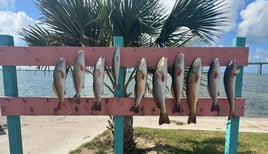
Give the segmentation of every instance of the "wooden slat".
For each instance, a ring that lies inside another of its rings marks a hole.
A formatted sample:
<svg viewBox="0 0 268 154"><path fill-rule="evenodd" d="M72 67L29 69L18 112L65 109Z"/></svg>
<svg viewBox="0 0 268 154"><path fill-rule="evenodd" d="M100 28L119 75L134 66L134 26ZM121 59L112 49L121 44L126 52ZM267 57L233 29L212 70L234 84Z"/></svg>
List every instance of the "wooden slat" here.
<svg viewBox="0 0 268 154"><path fill-rule="evenodd" d="M65 101L67 108L65 109L56 111L55 108L57 107L59 99L54 97L0 97L0 102L2 110L2 115L125 115L159 115L159 110L155 104L152 98L144 98L141 103L140 112L136 114L128 110L134 105L134 98L103 98L101 103L102 107L102 111L92 111L91 109L95 102L95 98L89 97L81 99L81 103L79 104L72 102L72 98L66 98ZM220 112L211 112L210 109L213 101L209 98L200 98L197 107L197 114L200 116L227 116L229 112L229 105L227 102L226 98L219 98ZM181 108L182 110L180 113L176 112L174 114L175 99L171 98L166 98L166 105L168 114L176 116L178 115L182 116L189 115L189 108L186 99L182 100ZM236 114L240 116L244 115L245 102L245 98L236 98Z"/></svg>
<svg viewBox="0 0 268 154"><path fill-rule="evenodd" d="M195 58L199 57L202 58L202 62L203 66L209 66L211 62L215 57L219 57L222 66L226 66L229 62L233 58L237 59L238 65L241 66L246 66L248 63L248 55L249 49L241 47L237 48L231 47L197 47L189 48L184 47L180 48L121 48L121 67L133 67L137 65L141 57L145 57L147 60L148 66L155 66L158 61L160 57L164 56L168 57L168 65L172 66L174 60L177 54L181 53L185 53L185 66L190 66ZM54 66L60 57L64 57L67 61L67 65L72 65L76 54L81 49L85 51L86 61L86 66L93 66L97 60L98 57L102 56L106 58L106 65L110 67L112 59L113 48L97 47L0 47L0 65L17 66Z"/></svg>

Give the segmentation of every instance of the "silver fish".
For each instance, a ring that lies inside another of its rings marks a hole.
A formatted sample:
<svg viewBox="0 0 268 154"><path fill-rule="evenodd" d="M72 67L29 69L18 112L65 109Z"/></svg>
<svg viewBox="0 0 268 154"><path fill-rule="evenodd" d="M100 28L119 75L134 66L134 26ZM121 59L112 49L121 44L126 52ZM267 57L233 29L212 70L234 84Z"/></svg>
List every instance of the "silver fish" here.
<svg viewBox="0 0 268 154"><path fill-rule="evenodd" d="M129 110L136 113L140 112L139 111L139 107L141 100L144 96L146 91L147 73L147 66L146 59L144 58L142 58L139 63L137 69L135 77L135 106L134 106Z"/></svg>
<svg viewBox="0 0 268 154"><path fill-rule="evenodd" d="M54 69L53 76L53 89L55 93L59 98L59 103L57 109L67 108L66 107L64 103L64 97L66 93L65 81L66 77L66 63L64 58L60 58L57 63Z"/></svg>
<svg viewBox="0 0 268 154"><path fill-rule="evenodd" d="M215 58L210 66L208 73L207 80L207 86L208 92L213 101L213 103L211 109L212 113L214 111L220 111L219 105L218 104L219 88L220 71L220 63L218 58Z"/></svg>
<svg viewBox="0 0 268 154"><path fill-rule="evenodd" d="M99 57L98 62L97 60L96 64L94 68L93 79L93 87L94 95L96 99L96 103L93 107L93 108L91 109L96 110L100 111L101 109L101 96L103 93L104 85L104 81L105 65L105 58L101 57Z"/></svg>
<svg viewBox="0 0 268 154"><path fill-rule="evenodd" d="M237 63L235 58L233 61L232 59L226 68L224 74L224 86L226 94L230 107L230 112L228 118L228 119L232 119L232 118L236 117L235 110L235 91L236 75L239 74L240 70L237 69Z"/></svg>
<svg viewBox="0 0 268 154"><path fill-rule="evenodd" d="M174 94L174 96L176 100L176 105L179 112L180 112L180 108L181 100L183 92L183 88L184 72L184 54L181 53L181 54L177 56L174 62L173 68L172 81L172 87Z"/></svg>
<svg viewBox="0 0 268 154"><path fill-rule="evenodd" d="M114 80L114 88L119 89L119 80L118 82L119 78L120 62L120 48L118 45L115 49L114 54L113 52L112 65L112 73Z"/></svg>
<svg viewBox="0 0 268 154"><path fill-rule="evenodd" d="M78 51L75 61L73 65L74 70L73 71L73 78L74 88L76 93L74 97L75 101L78 103L80 103L81 90L84 88L85 72L85 59L84 52L85 51L81 50L79 51Z"/></svg>
<svg viewBox="0 0 268 154"><path fill-rule="evenodd" d="M166 123L169 124L170 122L168 115L166 111L166 106L165 102L166 98L166 93L167 77L167 58L163 57L158 61L157 67L153 77L153 96L156 104L160 109L161 113L160 111L159 125Z"/></svg>
<svg viewBox="0 0 268 154"><path fill-rule="evenodd" d="M193 63L191 68L188 73L186 90L186 94L189 106L191 111L190 110L190 115L188 119L188 124L192 123L196 123L196 108L199 96L200 87L200 83L202 72L202 65L201 60L200 58L196 58Z"/></svg>

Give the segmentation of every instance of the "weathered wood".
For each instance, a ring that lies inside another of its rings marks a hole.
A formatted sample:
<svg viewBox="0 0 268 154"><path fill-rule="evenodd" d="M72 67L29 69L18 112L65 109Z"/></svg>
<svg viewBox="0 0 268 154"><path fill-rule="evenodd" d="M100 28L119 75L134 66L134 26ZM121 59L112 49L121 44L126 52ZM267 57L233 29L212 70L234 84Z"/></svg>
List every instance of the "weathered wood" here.
<svg viewBox="0 0 268 154"><path fill-rule="evenodd" d="M124 152L124 117L120 115L118 116L114 116L114 153L117 154L123 154ZM124 68L120 68L119 73L119 77L118 82L119 86L117 90L116 88L114 91L114 96L117 97L124 97L124 85L125 77ZM124 38L121 36L114 36L114 42L113 40L114 46L124 47ZM120 64L121 62L122 61L120 57Z"/></svg>
<svg viewBox="0 0 268 154"><path fill-rule="evenodd" d="M226 134L225 150L225 154L232 154L237 153L238 139L239 132L239 128L240 116L236 117L227 121ZM235 96L237 97L241 97L242 95L242 85L244 69L243 67L238 67L238 68L240 71L236 78L235 92ZM245 45L246 40L245 38L237 37L238 38L234 38L232 44L235 47L244 47Z"/></svg>
<svg viewBox="0 0 268 154"><path fill-rule="evenodd" d="M58 104L59 99L55 97L0 97L0 102L2 110L2 115L125 115L159 115L160 111L155 104L152 98L146 98L142 99L139 113L134 113L128 110L135 104L134 98L103 98L101 103L102 107L102 111L95 111L91 110L93 106L96 101L95 98L90 97L82 98L80 104L77 104L72 101L72 98L65 98L66 109L59 110L57 111L55 110ZM212 100L209 98L200 98L198 102L197 109L197 116L227 116L230 110L226 98L219 98L220 112L211 112L210 109L212 105ZM181 113L173 112L175 105L175 98L166 98L166 105L167 111L169 115L180 116L188 116L190 111L187 103L186 98L182 99L181 106ZM239 117L244 115L245 99L241 98L236 98L236 113Z"/></svg>
<svg viewBox="0 0 268 154"><path fill-rule="evenodd" d="M9 141L10 154L22 154L23 152L22 142L21 129L20 116L7 116L8 133ZM16 71L16 66L2 66L3 75L4 91L4 95L7 96L18 96L17 76ZM12 36L6 35L0 35L0 46L14 46L14 40Z"/></svg>
<svg viewBox="0 0 268 154"><path fill-rule="evenodd" d="M236 48L232 47L194 47L192 48L183 47L179 48L121 48L121 67L133 67L137 65L141 57L146 57L148 67L155 66L158 61L160 57L164 56L168 57L168 65L172 66L174 60L177 54L181 53L185 53L185 66L190 66L195 58L199 57L202 58L202 62L203 66L209 66L214 58L218 57L220 60L222 66L226 66L232 58L236 58L237 60L238 66L247 66L248 62L248 54L249 50L248 48L240 47ZM54 66L59 58L64 57L67 61L67 65L72 65L74 61L76 53L80 50L84 50L86 58L86 66L93 66L98 58L99 56L105 57L107 66L111 66L112 56L114 48L96 47L0 47L0 65L17 66Z"/></svg>

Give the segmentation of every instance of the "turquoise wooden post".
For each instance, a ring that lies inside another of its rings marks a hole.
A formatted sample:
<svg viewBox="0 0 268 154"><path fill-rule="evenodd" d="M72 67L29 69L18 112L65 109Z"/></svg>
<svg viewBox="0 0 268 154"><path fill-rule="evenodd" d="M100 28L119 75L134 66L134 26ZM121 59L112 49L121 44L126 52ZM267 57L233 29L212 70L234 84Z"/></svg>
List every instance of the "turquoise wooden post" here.
<svg viewBox="0 0 268 154"><path fill-rule="evenodd" d="M22 144L21 129L20 116L7 116L8 133L9 137L9 141L10 153L13 154L22 154L23 152ZM5 96L18 96L17 79L16 70L16 66L2 66L3 75L4 87L4 92ZM0 46L14 46L14 44L13 37L8 35L0 35Z"/></svg>
<svg viewBox="0 0 268 154"><path fill-rule="evenodd" d="M124 117L122 116L115 116L114 119L114 128L115 126L114 131L114 153L117 154L123 154L123 146L124 146L123 142L124 136L123 137L124 125ZM114 94L115 97L124 97L124 78L125 80L124 74L125 76L124 70L125 72L124 68L120 68L119 81L119 89L115 89ZM114 39L114 46L118 46L123 47L124 45L123 37L119 36L115 36Z"/></svg>
<svg viewBox="0 0 268 154"><path fill-rule="evenodd" d="M227 121L226 135L225 150L225 154L236 154L237 152L238 139L239 131L239 127L240 117L238 117ZM236 80L236 86L235 93L236 97L241 97L242 93L242 87L243 73L244 71L243 67L238 67L239 70L240 68L240 73L237 75ZM238 38L234 38L232 44L233 47L245 47L245 38L237 37Z"/></svg>

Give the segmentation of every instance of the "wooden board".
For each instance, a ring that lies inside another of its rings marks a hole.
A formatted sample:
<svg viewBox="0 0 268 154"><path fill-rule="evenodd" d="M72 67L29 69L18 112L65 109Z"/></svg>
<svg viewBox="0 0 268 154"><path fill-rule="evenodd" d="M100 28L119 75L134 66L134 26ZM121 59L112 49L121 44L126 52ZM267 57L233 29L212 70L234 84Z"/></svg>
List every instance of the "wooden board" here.
<svg viewBox="0 0 268 154"><path fill-rule="evenodd" d="M160 112L153 100L153 98L144 98L141 103L139 113L134 113L128 110L134 105L134 98L103 98L101 103L102 109L101 111L96 111L92 110L92 106L93 106L95 102L95 98L89 97L85 98L81 98L80 105L72 101L72 98L65 98L66 109L56 110L58 103L59 99L54 97L0 97L0 102L2 110L2 115L125 115L159 115ZM219 98L220 112L211 112L210 109L212 105L212 100L209 98L200 98L198 102L197 109L197 116L228 116L230 108L225 98ZM180 116L184 116L189 115L190 110L189 109L186 99L182 100L181 108L181 112L174 112L175 106L175 99L171 98L166 98L166 105L167 111L169 115ZM240 116L244 116L245 99L241 98L236 98L236 114Z"/></svg>
<svg viewBox="0 0 268 154"><path fill-rule="evenodd" d="M226 66L231 59L237 59L238 66L247 66L248 62L248 55L249 49L242 47L193 47L189 48L185 47L179 48L121 48L121 67L135 67L138 63L141 57L145 57L147 61L148 67L155 66L159 59L163 56L168 57L168 65L171 67L176 56L180 53L185 53L185 66L190 66L195 58L200 57L202 60L202 66L209 66L214 58L218 57L222 66ZM107 66L111 66L113 52L115 48L99 47L0 47L0 65L15 66L54 66L59 58L62 57L66 59L68 65L73 65L76 54L79 50L84 50L86 58L86 66L94 66L99 56L105 57Z"/></svg>

